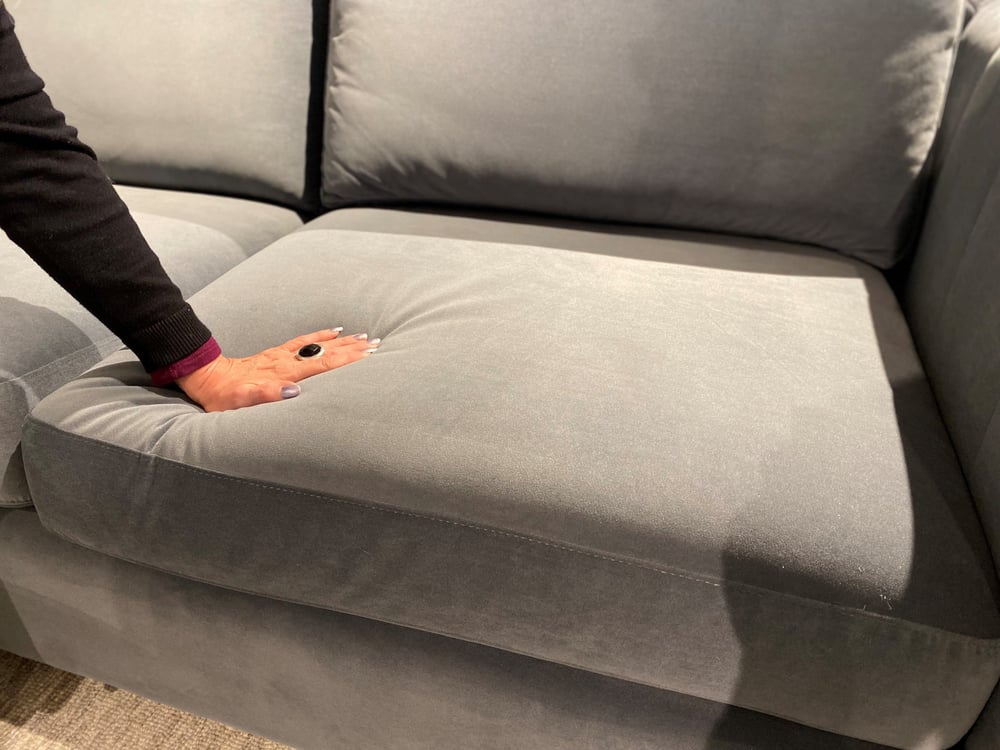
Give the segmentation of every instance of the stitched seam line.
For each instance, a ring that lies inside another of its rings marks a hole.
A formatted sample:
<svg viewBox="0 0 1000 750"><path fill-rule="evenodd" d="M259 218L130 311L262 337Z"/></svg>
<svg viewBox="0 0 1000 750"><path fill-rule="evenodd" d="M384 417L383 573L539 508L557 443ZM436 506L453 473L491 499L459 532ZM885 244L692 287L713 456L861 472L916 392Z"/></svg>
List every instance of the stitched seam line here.
<svg viewBox="0 0 1000 750"><path fill-rule="evenodd" d="M33 507L33 501L20 501L13 503L0 500L0 510L19 509Z"/></svg>
<svg viewBox="0 0 1000 750"><path fill-rule="evenodd" d="M437 628L429 624L418 625L400 618L378 617L375 621L395 626L455 639L468 643L497 649L552 663L559 664L590 673L608 676L616 679L660 689L675 690L667 682L630 677L606 666L597 668L572 660L560 658L554 659L542 653L515 647L486 638L475 638L443 628ZM371 615L352 607L334 607L319 605L299 598L276 595L265 595L241 586L217 583L193 574L183 574L122 555L115 555L104 552L62 531L52 530L45 527L46 531L70 543L94 553L110 557L151 570L157 573L185 579L199 584L219 587L237 594L265 598L279 602L340 614L371 619ZM718 696L696 690L687 694L708 700L719 700ZM798 721L794 717L774 714L791 721ZM744 705L753 710L767 710L761 707ZM976 649L975 654L982 653Z"/></svg>
<svg viewBox="0 0 1000 750"><path fill-rule="evenodd" d="M71 358L95 351L99 352L102 346L109 342L118 341L117 337L110 336L69 353L25 373L0 381L0 388L16 383L38 373L40 373L65 361Z"/></svg>
<svg viewBox="0 0 1000 750"><path fill-rule="evenodd" d="M331 502L364 510L413 518L464 528L495 536L501 536L570 553L720 588L738 588L759 598L780 597L801 605L817 609L832 610L854 619L862 619L892 629L903 627L935 637L939 640L956 640L974 648L979 653L1000 654L1000 638L988 638L947 631L935 626L889 617L883 614L858 610L852 607L820 601L756 586L738 581L715 581L624 559L601 554L516 533L388 507L371 505L356 500L286 487L224 474L188 465L156 455L108 444L95 439L73 434L41 422L37 418L28 417L27 425L65 439L115 454L121 454L135 458L149 458L163 463L166 467L236 484Z"/></svg>

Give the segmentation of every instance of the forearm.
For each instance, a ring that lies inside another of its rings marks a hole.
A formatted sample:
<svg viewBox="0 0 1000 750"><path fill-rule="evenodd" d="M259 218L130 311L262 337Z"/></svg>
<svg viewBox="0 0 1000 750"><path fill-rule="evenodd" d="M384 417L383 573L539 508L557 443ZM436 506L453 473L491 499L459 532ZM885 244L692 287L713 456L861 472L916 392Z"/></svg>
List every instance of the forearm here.
<svg viewBox="0 0 1000 750"><path fill-rule="evenodd" d="M160 264L90 150L80 140L42 90L42 81L31 71L17 41L10 16L0 5L0 227L81 304L126 342L149 370L165 367L191 354L209 340L210 333L194 314Z"/></svg>

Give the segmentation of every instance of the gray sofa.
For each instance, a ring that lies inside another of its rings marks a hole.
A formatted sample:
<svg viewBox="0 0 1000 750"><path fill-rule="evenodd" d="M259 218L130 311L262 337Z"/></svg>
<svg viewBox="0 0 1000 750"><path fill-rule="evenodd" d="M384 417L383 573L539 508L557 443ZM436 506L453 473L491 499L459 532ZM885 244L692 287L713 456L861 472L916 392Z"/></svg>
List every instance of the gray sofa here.
<svg viewBox="0 0 1000 750"><path fill-rule="evenodd" d="M339 324L384 339L376 356L311 380L292 401L209 416L172 389L152 388L136 359L7 243L0 243L0 472L0 647L304 748L907 748L1000 748L1000 181L1000 4L943 0L803 2L799 0L644 0L630 4L373 0L172 2L17 0L8 3L29 58L70 120L99 154L154 247L229 355L249 354L306 331Z"/></svg>

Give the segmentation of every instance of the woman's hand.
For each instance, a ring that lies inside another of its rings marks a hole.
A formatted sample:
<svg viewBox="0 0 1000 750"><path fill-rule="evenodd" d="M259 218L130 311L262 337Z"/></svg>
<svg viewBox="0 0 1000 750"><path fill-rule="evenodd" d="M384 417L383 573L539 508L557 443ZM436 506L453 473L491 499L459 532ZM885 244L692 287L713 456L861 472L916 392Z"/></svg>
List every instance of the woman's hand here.
<svg viewBox="0 0 1000 750"><path fill-rule="evenodd" d="M312 376L362 359L374 352L380 342L379 338L368 341L367 334L340 337L340 329L328 329L299 337L249 357L236 359L220 356L208 364L176 381L179 387L192 399L208 412L223 411L291 398L298 396L301 390L297 382ZM300 348L313 343L322 345L324 353L311 359L297 360L296 355Z"/></svg>

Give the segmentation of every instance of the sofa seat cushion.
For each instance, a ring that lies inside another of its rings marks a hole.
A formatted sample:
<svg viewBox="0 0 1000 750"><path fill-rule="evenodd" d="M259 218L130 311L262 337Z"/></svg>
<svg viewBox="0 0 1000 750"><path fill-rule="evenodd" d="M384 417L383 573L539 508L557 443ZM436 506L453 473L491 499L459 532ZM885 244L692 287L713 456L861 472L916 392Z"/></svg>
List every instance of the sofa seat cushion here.
<svg viewBox="0 0 1000 750"><path fill-rule="evenodd" d="M301 215L294 210L268 203L219 195L118 184L116 190L133 213L148 214L179 220L218 231L237 244L246 258L279 238L301 227L304 223Z"/></svg>
<svg viewBox="0 0 1000 750"><path fill-rule="evenodd" d="M65 292L20 249L0 233L0 397L0 507L30 504L17 447L23 418L37 401L122 345L119 340ZM234 198L133 187L118 187L121 196L173 280L187 296L277 238L301 226L301 218L292 210Z"/></svg>
<svg viewBox="0 0 1000 750"><path fill-rule="evenodd" d="M979 523L896 302L880 274L864 264L810 248L694 234L593 235L610 250L630 244L653 260L532 245L337 229L313 229L281 239L194 297L194 303L230 354L248 353L303 332L337 324L384 338L380 353L309 381L296 400L207 415L174 391L154 389L129 353L120 353L38 404L25 426L24 449L31 489L45 526L82 546L198 580L417 628L776 715L826 730L899 747L943 747L957 740L973 722L1000 675L1000 622L995 574Z"/></svg>

